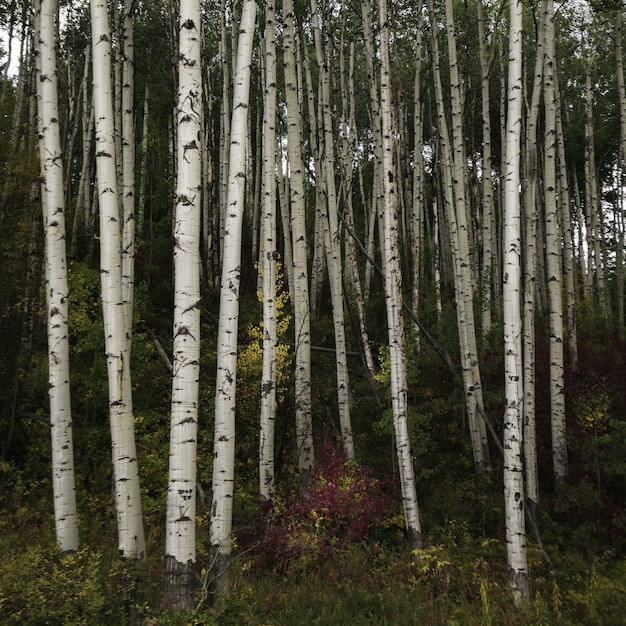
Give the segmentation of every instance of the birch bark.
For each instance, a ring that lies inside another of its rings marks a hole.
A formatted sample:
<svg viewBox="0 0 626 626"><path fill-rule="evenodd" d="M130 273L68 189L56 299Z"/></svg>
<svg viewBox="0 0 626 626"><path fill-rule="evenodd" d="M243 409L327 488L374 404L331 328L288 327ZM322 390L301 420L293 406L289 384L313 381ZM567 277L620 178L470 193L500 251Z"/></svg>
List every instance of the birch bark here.
<svg viewBox="0 0 626 626"><path fill-rule="evenodd" d="M301 486L308 482L308 477L314 458L311 406L310 310L309 277L307 261L307 239L305 217L305 195L302 147L302 135L296 66L296 44L293 0L285 0L283 7L285 18L285 29L283 37L285 92L287 111L287 152L290 177L289 185L291 210L291 239L293 251L293 283L291 287L294 310L294 326L295 360L294 380L296 439Z"/></svg>
<svg viewBox="0 0 626 626"><path fill-rule="evenodd" d="M178 160L174 241L174 288L173 362L168 493L166 515L165 605L180 607L190 610L194 607L196 548L195 528L196 520L196 470L200 352L200 225L202 180L200 151L202 96L201 36L200 0L181 0L179 14L179 62L178 66L177 143Z"/></svg>
<svg viewBox="0 0 626 626"><path fill-rule="evenodd" d="M390 355L391 392L397 455L407 535L411 550L419 550L423 545L410 440L408 430L408 397L406 367L406 345L404 323L402 312L402 290L396 195L395 173L393 159L392 97L389 52L389 28L386 0L379 0L381 79L381 105L384 202L385 282L385 294Z"/></svg>
<svg viewBox="0 0 626 626"><path fill-rule="evenodd" d="M58 7L58 0L43 0L34 6L40 27L37 44L40 67L38 81L38 112L40 131L40 161L45 213L44 220L46 254L45 261L46 295L49 314L47 318L50 416L52 461L52 481L57 545L61 554L75 552L79 546L75 484L69 361L68 308L69 291L67 282L64 189L58 106L58 74L55 20Z"/></svg>
<svg viewBox="0 0 626 626"><path fill-rule="evenodd" d="M520 187L520 153L522 118L522 0L510 0L510 13L508 96L506 139L506 165L504 195L503 304L505 387L504 442L504 485L507 557L509 568L509 579L515 603L519 605L529 594L524 507L523 463L522 448L522 410L523 406L522 369L522 334L520 305L521 283L521 216L519 191Z"/></svg>
<svg viewBox="0 0 626 626"><path fill-rule="evenodd" d="M337 200L334 172L334 146L330 92L330 63L327 57L328 48L324 46L324 26L327 16L321 13L317 0L311 0L311 11L314 25L315 45L320 81L320 104L322 111L322 133L321 170L324 193L324 208L328 222L327 249L327 261L332 303L337 377L338 410L345 458L350 460L355 458L354 442L351 424L349 395L350 389L347 362L344 320L341 253Z"/></svg>
<svg viewBox="0 0 626 626"><path fill-rule="evenodd" d="M544 168L545 220L546 254L546 273L548 288L550 331L550 383L552 450L554 478L557 489L563 485L568 473L566 434L563 355L563 323L561 287L562 281L561 256L561 238L558 221L556 195L556 103L554 81L554 0L546 0L547 4L544 94L545 108L545 145Z"/></svg>
<svg viewBox="0 0 626 626"><path fill-rule="evenodd" d="M112 96L111 89L111 39L106 2L102 0L91 0L92 43L93 55L93 99L96 122L96 150L97 188L100 210L100 254L103 310L109 393L109 406L111 426L113 468L118 527L119 553L122 558L143 558L145 549L137 458L133 422L130 368L126 347L122 291L120 212L116 170Z"/></svg>
<svg viewBox="0 0 626 626"><path fill-rule="evenodd" d="M231 550L232 512L234 481L236 378L238 335L239 297L241 262L241 244L246 176L246 165L245 154L248 130L248 107L250 84L250 70L257 6L254 0L246 0L243 6L240 24L237 52L230 141L228 189L224 227L224 241L217 346L217 365L215 411L214 457L212 487L213 494L210 522L210 542L213 575L218 596L229 590L228 572Z"/></svg>
<svg viewBox="0 0 626 626"><path fill-rule="evenodd" d="M275 125L276 115L276 41L275 9L273 0L265 0L265 84L263 122L263 152L262 255L263 331L263 357L261 391L260 438L259 445L259 491L262 500L272 502L274 494L274 435L276 388L276 347L277 343L276 324L276 262L277 258L276 239L276 133Z"/></svg>

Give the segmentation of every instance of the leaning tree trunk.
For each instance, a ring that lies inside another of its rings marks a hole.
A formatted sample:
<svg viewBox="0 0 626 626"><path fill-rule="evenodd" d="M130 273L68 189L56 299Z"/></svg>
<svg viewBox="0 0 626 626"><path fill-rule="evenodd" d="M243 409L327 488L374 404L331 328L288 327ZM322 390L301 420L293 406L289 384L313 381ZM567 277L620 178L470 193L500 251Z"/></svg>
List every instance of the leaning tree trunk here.
<svg viewBox="0 0 626 626"><path fill-rule="evenodd" d="M228 572L231 550L232 512L234 481L236 385L241 247L246 172L245 153L248 129L248 107L250 83L250 71L257 6L254 0L246 0L243 7L239 32L233 101L229 163L228 190L224 228L224 242L217 344L217 365L215 411L214 457L212 485L213 494L210 521L210 536L211 568L218 597L229 590Z"/></svg>
<svg viewBox="0 0 626 626"><path fill-rule="evenodd" d="M166 516L165 604L190 610L194 607L196 549L195 529L196 521L196 459L198 415L200 349L200 225L202 181L200 139L201 135L202 83L201 48L201 16L199 0L181 0L180 11L177 122L178 127L177 138L178 160L174 241L174 290L173 363L168 493Z"/></svg>
<svg viewBox="0 0 626 626"><path fill-rule="evenodd" d="M58 105L58 77L55 30L55 19L58 7L58 0L41 0L35 8L40 26L37 40L40 63L40 72L37 80L40 135L41 175L45 213L44 220L46 252L45 271L47 302L49 385L52 467L52 481L57 545L62 554L76 551L79 546L75 484L70 382L68 320L68 304L69 292L67 280L64 192Z"/></svg>
<svg viewBox="0 0 626 626"><path fill-rule="evenodd" d="M91 0L94 103L96 123L96 153L97 183L100 211L100 255L105 344L108 377L113 469L118 527L119 557L138 559L143 558L145 550L138 468L133 422L130 364L127 358L122 290L120 212L116 170L112 96L111 89L111 50L107 6L105 0Z"/></svg>
<svg viewBox="0 0 626 626"><path fill-rule="evenodd" d="M506 136L506 153L507 157L504 186L503 312L504 332L505 406L503 443L504 453L504 485L507 555L509 570L509 580L516 606L529 597L529 592L524 509L524 499L522 429L523 392L522 383L522 331L520 303L521 283L521 215L519 191L520 187L520 153L522 118L522 0L510 0L509 66L508 81L508 102Z"/></svg>

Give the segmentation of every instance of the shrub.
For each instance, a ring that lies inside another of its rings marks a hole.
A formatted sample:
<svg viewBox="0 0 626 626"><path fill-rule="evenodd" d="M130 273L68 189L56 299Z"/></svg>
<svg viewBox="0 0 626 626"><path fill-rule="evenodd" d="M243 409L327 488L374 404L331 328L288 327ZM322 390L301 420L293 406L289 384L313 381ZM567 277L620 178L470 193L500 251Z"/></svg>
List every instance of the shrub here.
<svg viewBox="0 0 626 626"><path fill-rule="evenodd" d="M393 490L389 482L377 480L367 468L354 461L345 461L339 448L331 443L326 443L316 449L317 460L312 469L310 483L300 497L292 490L279 491L272 511L264 516L264 525L260 546L261 553L276 564L305 566L362 539L395 510Z"/></svg>

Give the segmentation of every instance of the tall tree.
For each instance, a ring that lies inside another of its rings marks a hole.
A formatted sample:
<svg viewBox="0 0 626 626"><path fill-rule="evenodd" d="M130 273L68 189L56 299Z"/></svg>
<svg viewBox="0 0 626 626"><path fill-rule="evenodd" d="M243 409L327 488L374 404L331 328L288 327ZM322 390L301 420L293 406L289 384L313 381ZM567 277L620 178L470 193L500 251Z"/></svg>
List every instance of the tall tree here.
<svg viewBox="0 0 626 626"><path fill-rule="evenodd" d="M59 123L58 98L58 70L55 20L58 8L58 0L43 0L36 2L35 9L39 24L39 31L37 39L40 70L37 80L41 175L43 196L45 240L46 245L45 276L48 311L47 315L50 416L52 460L52 477L57 545L61 553L75 552L79 546L79 539L75 484L71 402L68 323L68 305L69 293L67 275L64 192L64 181Z"/></svg>
<svg viewBox="0 0 626 626"><path fill-rule="evenodd" d="M320 181L318 187L323 215L323 229L332 304L337 378L338 409L345 459L355 459L355 452L350 413L350 387L347 362L344 320L341 250L341 240L339 228L338 210L334 168L334 140L332 114L330 73L331 62L328 56L331 50L326 41L328 34L328 9L322 9L316 0L311 0L311 12L313 17L315 48L320 78L319 104L322 112Z"/></svg>
<svg viewBox="0 0 626 626"><path fill-rule="evenodd" d="M304 164L302 150L302 133L296 64L296 33L293 0L285 0L283 7L285 23L283 42L285 93L287 112L287 153L290 177L289 182L291 217L291 237L293 252L293 282L291 289L293 300L295 354L294 384L296 437L298 453L298 464L302 486L306 483L314 458L311 405L310 301L307 240L305 212Z"/></svg>
<svg viewBox="0 0 626 626"><path fill-rule="evenodd" d="M263 147L262 266L263 320L263 359L261 389L261 407L259 453L259 491L262 499L271 502L274 495L274 438L276 383L276 346L277 342L276 327L276 264L277 258L276 225L276 38L275 9L273 0L265 0L265 31L264 36L265 52L265 78L263 124Z"/></svg>
<svg viewBox="0 0 626 626"><path fill-rule="evenodd" d="M379 1L380 38L380 54L382 143L384 194L384 224L385 294L390 357L391 395L394 420L394 428L406 529L410 548L414 550L421 549L423 545L410 440L408 430L408 396L406 362L406 341L403 315L402 288L396 193L396 173L393 160L394 149L393 142L391 72L389 53L389 25L386 0Z"/></svg>
<svg viewBox="0 0 626 626"><path fill-rule="evenodd" d="M510 583L516 604L529 597L529 593L525 527L522 440L523 379L522 372L522 331L520 303L521 295L521 229L520 184L522 108L522 0L510 0L509 66L508 77L508 100L506 134L506 166L504 186L503 299L505 392L504 437L504 486L507 552Z"/></svg>
<svg viewBox="0 0 626 626"><path fill-rule="evenodd" d="M93 61L93 99L95 112L97 188L100 211L100 258L105 341L107 363L114 485L118 527L119 557L138 559L143 558L145 550L137 456L134 434L130 366L127 350L122 290L121 217L117 181L111 79L111 37L106 0L90 0L91 14Z"/></svg>
<svg viewBox="0 0 626 626"><path fill-rule="evenodd" d="M200 0L181 0L179 12L179 50L177 116L177 143L178 157L174 243L174 289L173 366L168 493L166 519L165 601L167 605L193 609L194 603L196 548L195 532L196 516L196 462L200 353L200 226L202 181L200 148L202 96L201 33Z"/></svg>
<svg viewBox="0 0 626 626"><path fill-rule="evenodd" d="M555 66L554 21L555 17L553 0L546 0L545 56L544 81L545 124L544 178L546 257L546 270L549 304L550 344L550 383L552 450L554 478L557 488L563 485L568 473L565 412L564 371L563 360L563 336L561 243L556 196L556 101L554 80Z"/></svg>
<svg viewBox="0 0 626 626"><path fill-rule="evenodd" d="M234 86L229 159L228 192L224 228L224 242L217 344L217 365L215 411L215 427L213 460L212 501L210 524L210 546L212 558L212 570L218 595L229 589L228 570L231 552L232 510L234 479L236 385L240 278L241 272L241 244L246 176L246 150L248 130L248 108L250 85L250 71L257 6L254 0L246 0L243 6L239 29Z"/></svg>

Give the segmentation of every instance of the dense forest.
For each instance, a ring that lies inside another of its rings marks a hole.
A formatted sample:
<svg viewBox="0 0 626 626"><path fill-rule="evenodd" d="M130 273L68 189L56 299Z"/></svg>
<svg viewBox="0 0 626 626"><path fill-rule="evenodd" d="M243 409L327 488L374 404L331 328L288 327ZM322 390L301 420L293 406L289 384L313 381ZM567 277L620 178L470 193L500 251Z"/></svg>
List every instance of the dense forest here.
<svg viewBox="0 0 626 626"><path fill-rule="evenodd" d="M120 0L0 0L0 555L0 621L4 624L578 624L617 625L626 622L626 334L624 310L624 232L626 177L626 98L622 38L623 4L615 0L484 0L363 0L359 3L282 1Z"/></svg>

